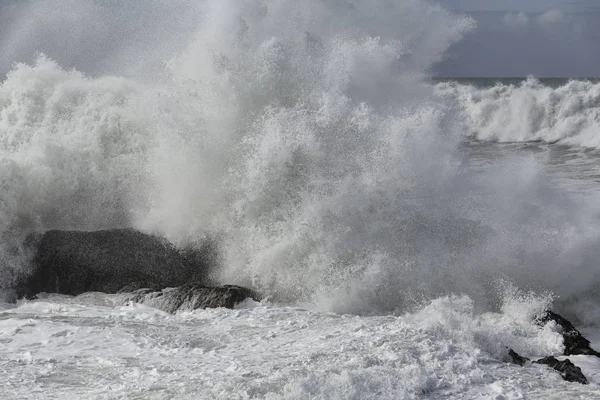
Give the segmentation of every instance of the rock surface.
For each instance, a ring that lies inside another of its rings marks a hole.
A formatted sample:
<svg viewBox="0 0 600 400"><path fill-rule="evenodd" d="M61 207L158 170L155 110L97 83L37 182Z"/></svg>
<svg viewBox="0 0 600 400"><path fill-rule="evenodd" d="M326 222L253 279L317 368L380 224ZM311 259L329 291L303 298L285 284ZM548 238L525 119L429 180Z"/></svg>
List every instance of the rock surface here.
<svg viewBox="0 0 600 400"><path fill-rule="evenodd" d="M583 374L580 368L576 366L568 359L561 361L552 356L548 356L533 362L535 363L547 365L554 369L560 373L564 380L571 382L577 382L583 384L587 384L587 378Z"/></svg>
<svg viewBox="0 0 600 400"><path fill-rule="evenodd" d="M563 337L565 346L564 355L592 355L600 357L600 353L590 347L590 341L585 338L574 326L572 323L560 315L552 311L547 310L535 320L540 325L544 325L551 321L553 321L563 329L561 333Z"/></svg>
<svg viewBox="0 0 600 400"><path fill-rule="evenodd" d="M81 231L64 231L52 230L30 240L30 245L37 247L33 261L33 273L22 278L17 285L16 292L18 298L29 298L41 292L75 295L90 291L97 291L107 293L115 293L125 285L133 285L130 289L144 287L159 290L163 288L180 286L191 281L198 281L207 284L208 269L214 253L209 244L196 251L180 251L164 239L129 229L118 229L89 232Z"/></svg>
<svg viewBox="0 0 600 400"><path fill-rule="evenodd" d="M521 366L525 366L530 360L529 358L521 356L512 349L509 349L509 355L513 363L518 365Z"/></svg>
<svg viewBox="0 0 600 400"><path fill-rule="evenodd" d="M570 321L558 314L550 310L546 310L539 316L535 319L535 323L542 326L552 321L556 323L561 329L565 347L563 355L590 355L600 357L600 353L590 347L590 341L585 338L574 326ZM587 379L582 372L580 368L573 364L569 359L559 360L552 356L548 356L532 362L534 363L547 365L559 372L564 380L584 384L588 383ZM509 356L514 364L524 366L531 362L529 358L521 356L512 349L508 349Z"/></svg>
<svg viewBox="0 0 600 400"><path fill-rule="evenodd" d="M561 361L552 356L548 356L532 362L534 363L547 365L560 373L563 379L570 382L577 382L583 384L588 384L587 379L582 372L580 368L576 366L568 359ZM509 355L513 363L521 366L525 366L530 362L529 358L521 356L512 349L509 349Z"/></svg>
<svg viewBox="0 0 600 400"><path fill-rule="evenodd" d="M207 287L203 286L199 283L188 283L180 287L163 289L162 291L153 291L150 289L141 289L137 290L132 293L127 293L125 299L126 303L132 302L144 304L170 313L174 313L178 311L189 311L197 309L222 307L233 308L236 304L250 298L258 302L259 298L256 293L246 288L238 286L230 285L215 287Z"/></svg>

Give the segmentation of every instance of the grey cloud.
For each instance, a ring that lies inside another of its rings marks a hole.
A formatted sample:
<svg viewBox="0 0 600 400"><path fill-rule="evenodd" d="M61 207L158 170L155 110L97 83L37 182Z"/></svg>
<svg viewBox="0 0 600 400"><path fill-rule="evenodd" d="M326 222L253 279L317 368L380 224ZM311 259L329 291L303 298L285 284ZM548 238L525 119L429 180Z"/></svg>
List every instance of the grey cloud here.
<svg viewBox="0 0 600 400"><path fill-rule="evenodd" d="M573 20L572 16L563 12L556 10L550 10L537 17L537 22L543 33L550 37L561 36L571 37L574 40L580 40L585 34L585 28L583 24Z"/></svg>
<svg viewBox="0 0 600 400"><path fill-rule="evenodd" d="M549 27L557 25L560 25L568 23L568 19L564 12L556 10L549 10L538 17L538 21L542 26Z"/></svg>
<svg viewBox="0 0 600 400"><path fill-rule="evenodd" d="M546 33L553 33L567 29L568 31L570 29L575 32L581 32L581 29L575 29L577 24L572 25L570 16L561 11L555 10L550 10L540 14L534 13L531 14L523 12L507 12L502 19L504 26L504 28L513 33L522 34L524 30L531 28L534 29L542 29Z"/></svg>
<svg viewBox="0 0 600 400"><path fill-rule="evenodd" d="M506 27L510 29L514 29L521 30L527 28L529 24L530 20L529 16L525 12L513 13L510 12L505 14L503 18L503 22Z"/></svg>
<svg viewBox="0 0 600 400"><path fill-rule="evenodd" d="M438 3L449 9L465 12L487 12L491 11L500 12L510 12L517 13L521 12L530 13L543 13L550 9L565 12L578 12L583 11L598 10L600 6L597 0L437 0Z"/></svg>

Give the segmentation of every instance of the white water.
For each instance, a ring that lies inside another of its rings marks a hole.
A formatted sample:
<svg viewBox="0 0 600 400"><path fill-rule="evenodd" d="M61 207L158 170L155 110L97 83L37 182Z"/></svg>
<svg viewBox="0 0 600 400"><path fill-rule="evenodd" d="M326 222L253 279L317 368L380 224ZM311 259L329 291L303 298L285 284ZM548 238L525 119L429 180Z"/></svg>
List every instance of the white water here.
<svg viewBox="0 0 600 400"><path fill-rule="evenodd" d="M532 77L518 85L499 83L490 88L479 88L472 85L465 85L453 83L441 83L436 86L436 90L457 100L468 116L468 128L477 139L504 142L540 141L598 149L600 145L600 83L581 80L572 80L565 84L556 88L546 86Z"/></svg>
<svg viewBox="0 0 600 400"><path fill-rule="evenodd" d="M153 40L131 41L121 49L110 35L112 10L86 2L59 2L49 19L46 2L27 5L20 26L49 55L14 67L0 87L0 270L3 289L10 289L16 275L27 271L27 257L20 245L28 232L52 229L96 229L127 226L162 235L178 244L194 244L208 235L221 242L222 264L214 273L219 282L244 284L262 291L272 301L259 307L234 311L210 310L172 316L139 306L119 307L111 296L95 295L23 303L2 313L0 334L6 346L0 358L9 398L66 398L199 398L309 398L481 398L546 398L553 393L593 398L597 383L586 387L563 382L559 376L541 367L518 368L506 363L506 345L529 357L560 353L560 336L550 328L535 327L530 318L558 296L565 311L593 325L597 311L598 203L555 186L538 159L516 154L482 170L472 169L460 149L472 117L452 99L424 82L425 74L453 43L472 27L472 22L421 1L209 0L201 2L148 2L149 13L123 12ZM85 31L86 23L67 15L98 16L94 32L63 52L58 51L61 25ZM90 66L87 62L100 37L110 63ZM18 28L12 29L11 54L19 54ZM598 373L593 360L583 358L593 383Z"/></svg>
<svg viewBox="0 0 600 400"><path fill-rule="evenodd" d="M541 329L530 324L531 315L545 305L523 299L507 300L500 313L475 314L471 300L465 297L439 298L416 313L402 316L364 317L313 312L297 308L282 308L249 303L237 310L206 310L172 316L144 306L113 306L114 296L90 294L74 299L55 296L46 300L28 303L2 313L0 340L6 345L0 354L3 374L12 398L197 398L333 398L346 399L477 398L500 399L544 398L560 392L564 396L592 396L599 381L600 362L584 355L573 358L581 362L592 383L586 386L564 382L558 375L541 366L519 367L507 363L505 346L509 345L529 355L538 356L562 351L561 337L551 325Z"/></svg>

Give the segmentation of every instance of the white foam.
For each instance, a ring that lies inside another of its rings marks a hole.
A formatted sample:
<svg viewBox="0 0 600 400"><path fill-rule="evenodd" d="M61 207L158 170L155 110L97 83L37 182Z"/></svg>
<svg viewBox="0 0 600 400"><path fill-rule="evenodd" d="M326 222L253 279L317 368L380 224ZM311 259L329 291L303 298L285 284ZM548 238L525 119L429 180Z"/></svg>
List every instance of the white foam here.
<svg viewBox="0 0 600 400"><path fill-rule="evenodd" d="M482 88L471 85L449 82L436 84L436 89L439 93L456 99L468 116L468 129L477 139L503 142L541 141L593 148L600 148L600 112L598 106L600 99L600 83L580 80L572 80L556 88L547 86L532 77L517 85L497 83L494 87Z"/></svg>
<svg viewBox="0 0 600 400"><path fill-rule="evenodd" d="M397 316L360 317L273 306L261 306L236 310L212 309L169 315L144 307L98 306L97 302L109 304L111 296L96 294L94 299L85 297L27 302L14 309L0 314L0 364L9 383L3 387L6 398L77 396L81 398L112 397L179 398L218 397L236 398L257 397L274 399L285 398L491 398L495 399L542 398L560 393L593 398L598 388L596 377L600 369L593 361L577 356L572 359L589 375L591 383L587 386L564 382L557 373L543 366L520 367L508 362L506 346L514 347L527 356L557 354L562 350L558 333L504 313L477 313L468 297L446 297L435 300L418 312ZM523 301L522 308L536 306Z"/></svg>

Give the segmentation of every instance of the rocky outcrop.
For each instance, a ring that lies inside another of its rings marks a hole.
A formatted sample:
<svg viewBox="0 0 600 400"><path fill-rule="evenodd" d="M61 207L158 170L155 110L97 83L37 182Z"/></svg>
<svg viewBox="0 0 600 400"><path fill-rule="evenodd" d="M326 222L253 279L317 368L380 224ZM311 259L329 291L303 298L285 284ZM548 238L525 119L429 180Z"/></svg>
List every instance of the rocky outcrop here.
<svg viewBox="0 0 600 400"><path fill-rule="evenodd" d="M590 347L590 341L585 338L574 326L572 323L560 315L552 311L548 310L536 318L536 323L542 326L551 321L555 322L561 329L561 333L563 337L565 346L564 355L592 355L600 357L600 353Z"/></svg>
<svg viewBox="0 0 600 400"><path fill-rule="evenodd" d="M140 289L130 293L125 293L124 303L128 303L132 302L147 305L170 313L174 313L178 311L189 311L198 309L224 307L233 309L235 305L249 298L258 301L260 300L258 294L249 289L242 287L233 285L229 285L214 287L207 287L197 283L189 283L176 288L169 288L158 291L154 291L150 289Z"/></svg>
<svg viewBox="0 0 600 400"><path fill-rule="evenodd" d="M530 360L529 358L521 356L512 349L509 349L509 355L513 363L518 365L521 366L525 366Z"/></svg>
<svg viewBox="0 0 600 400"><path fill-rule="evenodd" d="M29 238L29 246L36 246L32 273L20 279L15 291L19 298L29 298L41 292L75 295L90 291L97 291L107 293L115 293L126 285L131 285L130 290L142 287L158 290L168 287L177 287L191 281L198 281L204 284L210 284L207 279L210 266L214 256L214 249L209 242L198 249L183 251L178 249L164 239L129 229L118 229L88 232L51 230L33 239Z"/></svg>
<svg viewBox="0 0 600 400"><path fill-rule="evenodd" d="M583 384L588 384L587 378L583 374L580 368L576 366L568 359L563 360L561 361L552 356L548 356L533 362L535 363L548 365L555 370L559 372L563 379L570 382L577 382Z"/></svg>
<svg viewBox="0 0 600 400"><path fill-rule="evenodd" d="M533 321L542 327L549 322L555 322L560 328L560 332L563 337L564 345L564 355L588 355L600 357L600 353L590 347L590 341L585 338L574 326L570 321L558 314L550 310L546 310ZM587 379L582 372L580 368L573 364L569 359L559 360L552 356L548 356L532 362L534 363L547 365L560 373L564 380L584 384L588 383ZM512 362L517 365L524 366L530 363L530 359L522 356L517 353L512 349L508 349L509 356Z"/></svg>
<svg viewBox="0 0 600 400"><path fill-rule="evenodd" d="M569 359L559 360L552 356L548 356L531 362L533 363L546 365L559 372L563 379L570 382L575 382L583 384L589 383L579 367L575 366ZM521 356L512 349L509 349L509 355L513 363L521 366L525 366L531 363L529 358Z"/></svg>
<svg viewBox="0 0 600 400"><path fill-rule="evenodd" d="M16 291L19 298L32 298L41 292L77 295L87 292L121 293L126 303L133 302L145 304L172 313L181 310L220 307L232 308L238 303L248 298L260 300L255 292L239 286L210 286L209 271L215 260L215 247L209 241L197 249L179 249L164 239L129 229L118 229L89 232L54 230L29 238L27 244L34 253L32 273L22 278L17 286Z"/></svg>

